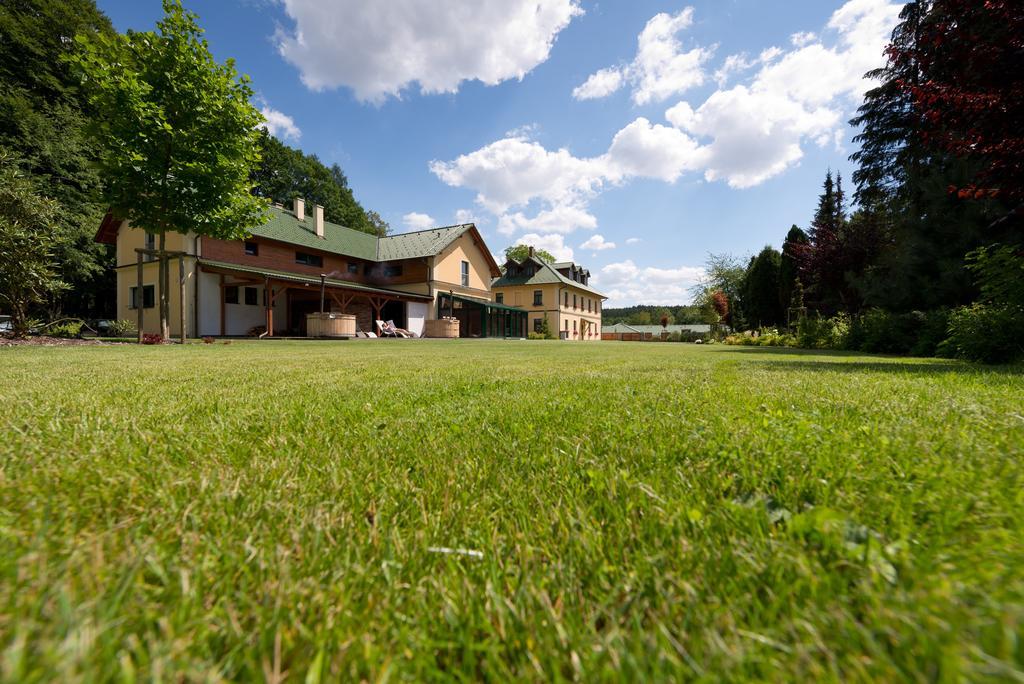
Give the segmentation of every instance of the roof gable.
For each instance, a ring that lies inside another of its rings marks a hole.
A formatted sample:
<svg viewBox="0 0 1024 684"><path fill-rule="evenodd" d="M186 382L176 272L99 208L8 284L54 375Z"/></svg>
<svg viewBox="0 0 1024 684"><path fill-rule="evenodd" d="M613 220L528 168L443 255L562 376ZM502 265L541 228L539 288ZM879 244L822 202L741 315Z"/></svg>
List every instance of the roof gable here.
<svg viewBox="0 0 1024 684"><path fill-rule="evenodd" d="M492 282L492 288L505 286L528 285L558 284L573 287L591 294L602 299L607 299L604 295L593 288L571 279L560 273L557 268L558 264L550 264L534 257L532 261L540 266L532 276L514 276L504 272ZM522 263L511 259L509 263L521 265L532 259L528 256Z"/></svg>

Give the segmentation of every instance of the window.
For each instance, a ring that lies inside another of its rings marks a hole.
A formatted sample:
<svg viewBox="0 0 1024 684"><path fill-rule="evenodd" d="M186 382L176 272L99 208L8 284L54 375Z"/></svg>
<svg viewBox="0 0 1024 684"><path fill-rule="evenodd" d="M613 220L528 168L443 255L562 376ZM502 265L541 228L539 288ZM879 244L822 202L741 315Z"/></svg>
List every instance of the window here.
<svg viewBox="0 0 1024 684"><path fill-rule="evenodd" d="M533 294L534 297L533 302L533 306L543 306L543 290L535 290Z"/></svg>
<svg viewBox="0 0 1024 684"><path fill-rule="evenodd" d="M573 297L573 309L576 309L577 307L577 295L574 294Z"/></svg>
<svg viewBox="0 0 1024 684"><path fill-rule="evenodd" d="M144 238L144 248L148 250L156 250L156 235L146 230ZM144 260L148 262L155 260L155 256L151 254L144 255Z"/></svg>
<svg viewBox="0 0 1024 684"><path fill-rule="evenodd" d="M564 307L568 309L569 303L568 304L569 300L568 299L569 295L567 291L564 296Z"/></svg>
<svg viewBox="0 0 1024 684"><path fill-rule="evenodd" d="M577 331L577 320L573 320L573 332L576 333Z"/></svg>
<svg viewBox="0 0 1024 684"><path fill-rule="evenodd" d="M257 305L258 301L258 290L254 287L244 287L244 301L246 305L253 306Z"/></svg>
<svg viewBox="0 0 1024 684"><path fill-rule="evenodd" d="M534 333L541 333L543 329L543 323L542 319L534 319Z"/></svg>
<svg viewBox="0 0 1024 684"><path fill-rule="evenodd" d="M245 255L252 256L258 256L259 249L257 243L250 241L246 241L244 244L244 251Z"/></svg>
<svg viewBox="0 0 1024 684"><path fill-rule="evenodd" d="M403 268L401 264L396 264L394 265L389 265L384 267L383 273L385 277L400 277L403 273Z"/></svg>
<svg viewBox="0 0 1024 684"><path fill-rule="evenodd" d="M588 313L592 311L593 301L589 299L587 299L587 307Z"/></svg>
<svg viewBox="0 0 1024 684"><path fill-rule="evenodd" d="M461 285L464 287L469 287L469 261L461 261Z"/></svg>
<svg viewBox="0 0 1024 684"><path fill-rule="evenodd" d="M347 263L347 270L349 274L358 275L359 271L359 265L355 263Z"/></svg>
<svg viewBox="0 0 1024 684"><path fill-rule="evenodd" d="M154 285L143 285L142 305L144 309L154 308L155 304L155 294ZM138 287L130 287L129 294L129 309L138 309Z"/></svg>
<svg viewBox="0 0 1024 684"><path fill-rule="evenodd" d="M224 300L226 304L239 304L239 286L226 286L224 289Z"/></svg>
<svg viewBox="0 0 1024 684"><path fill-rule="evenodd" d="M302 252L296 252L295 260L297 264L319 267L323 267L323 261L322 256L310 254Z"/></svg>
<svg viewBox="0 0 1024 684"><path fill-rule="evenodd" d="M503 304L504 302L504 297L503 293L496 293L495 298L496 303L499 304Z"/></svg>

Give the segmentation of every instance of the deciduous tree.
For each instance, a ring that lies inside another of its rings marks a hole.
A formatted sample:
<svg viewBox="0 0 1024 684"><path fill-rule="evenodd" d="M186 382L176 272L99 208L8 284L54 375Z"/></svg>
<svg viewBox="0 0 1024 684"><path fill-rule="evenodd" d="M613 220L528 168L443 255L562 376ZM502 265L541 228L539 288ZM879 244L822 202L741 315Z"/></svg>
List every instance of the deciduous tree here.
<svg viewBox="0 0 1024 684"><path fill-rule="evenodd" d="M259 125L263 118L250 102L253 93L245 76L238 76L232 59L221 65L213 59L194 14L183 9L179 0L163 0L165 15L155 31L110 35L79 36L80 53L75 58L97 116L92 127L100 146L99 163L105 182L105 198L114 213L136 227L159 235L159 250L166 249L166 232L193 233L227 239L241 238L265 219L266 200L253 196L250 175L259 158ZM169 336L169 267L167 259L160 259L160 314L162 335Z"/></svg>
<svg viewBox="0 0 1024 684"><path fill-rule="evenodd" d="M65 287L59 276L54 261L54 253L57 243L54 227L58 219L58 206L56 202L39 196L33 183L19 171L7 153L0 152L0 306L10 311L14 333L20 335L26 333L30 307L44 301L46 297Z"/></svg>

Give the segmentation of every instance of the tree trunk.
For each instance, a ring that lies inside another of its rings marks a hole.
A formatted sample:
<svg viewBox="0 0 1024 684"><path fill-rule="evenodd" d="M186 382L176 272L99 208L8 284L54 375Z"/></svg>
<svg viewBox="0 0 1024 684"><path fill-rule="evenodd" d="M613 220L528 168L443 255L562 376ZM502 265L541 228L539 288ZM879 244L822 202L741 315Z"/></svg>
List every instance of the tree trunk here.
<svg viewBox="0 0 1024 684"><path fill-rule="evenodd" d="M170 338L169 318L169 261L165 254L166 244L166 231L161 231L159 241L159 270L158 274L160 302L159 306L160 322L160 333L162 338L166 340Z"/></svg>

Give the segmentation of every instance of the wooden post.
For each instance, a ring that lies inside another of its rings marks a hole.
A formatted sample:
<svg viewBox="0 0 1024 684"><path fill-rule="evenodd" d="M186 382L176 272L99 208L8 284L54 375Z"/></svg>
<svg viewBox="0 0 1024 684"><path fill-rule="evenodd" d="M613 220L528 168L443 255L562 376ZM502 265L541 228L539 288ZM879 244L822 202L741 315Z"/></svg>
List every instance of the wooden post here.
<svg viewBox="0 0 1024 684"><path fill-rule="evenodd" d="M265 286L264 291L266 303L266 334L269 338L273 336L273 299L269 276L265 280Z"/></svg>
<svg viewBox="0 0 1024 684"><path fill-rule="evenodd" d="M183 255L179 254L178 259L180 287L179 298L179 312L180 334L180 340L181 344L186 344L186 315L185 310L186 288L186 280Z"/></svg>
<svg viewBox="0 0 1024 684"><path fill-rule="evenodd" d="M138 343L142 345L143 337L144 313L143 268L143 252L137 250L137 278L136 299L135 303L137 310L137 327Z"/></svg>

